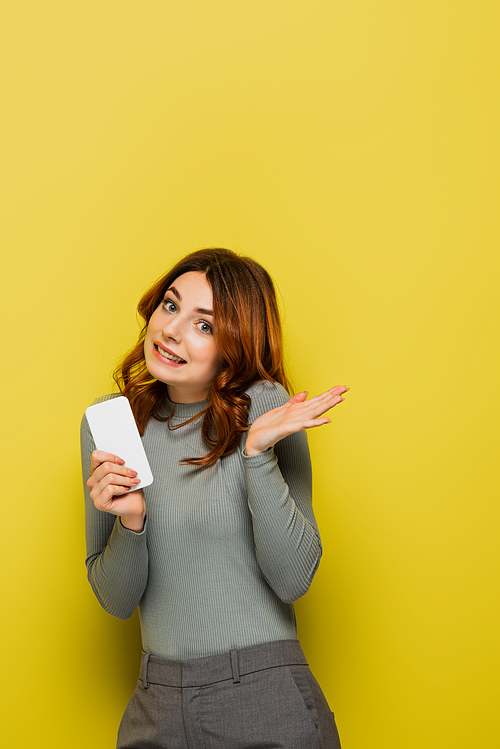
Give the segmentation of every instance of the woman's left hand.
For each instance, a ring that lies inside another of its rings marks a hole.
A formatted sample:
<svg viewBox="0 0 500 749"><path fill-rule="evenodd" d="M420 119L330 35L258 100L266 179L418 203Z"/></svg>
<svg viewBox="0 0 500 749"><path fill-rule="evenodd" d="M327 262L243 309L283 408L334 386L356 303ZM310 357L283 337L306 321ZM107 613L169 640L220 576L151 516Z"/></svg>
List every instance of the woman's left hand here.
<svg viewBox="0 0 500 749"><path fill-rule="evenodd" d="M255 455L265 451L285 437L296 432L330 423L329 417L318 418L343 400L342 394L347 392L350 388L343 386L337 386L307 401L308 392L304 391L296 394L283 406L268 411L254 421L249 430L245 450L247 456Z"/></svg>

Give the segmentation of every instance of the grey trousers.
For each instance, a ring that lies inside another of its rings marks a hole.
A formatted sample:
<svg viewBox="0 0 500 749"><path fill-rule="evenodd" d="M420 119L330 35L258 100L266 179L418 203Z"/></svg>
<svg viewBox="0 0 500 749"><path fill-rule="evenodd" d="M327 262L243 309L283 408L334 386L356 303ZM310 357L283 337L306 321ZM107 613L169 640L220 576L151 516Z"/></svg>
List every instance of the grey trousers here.
<svg viewBox="0 0 500 749"><path fill-rule="evenodd" d="M119 727L117 749L340 749L340 742L333 714L317 682L311 672L298 640L283 640L244 648L213 656L182 661L174 661L143 653L139 680Z"/></svg>

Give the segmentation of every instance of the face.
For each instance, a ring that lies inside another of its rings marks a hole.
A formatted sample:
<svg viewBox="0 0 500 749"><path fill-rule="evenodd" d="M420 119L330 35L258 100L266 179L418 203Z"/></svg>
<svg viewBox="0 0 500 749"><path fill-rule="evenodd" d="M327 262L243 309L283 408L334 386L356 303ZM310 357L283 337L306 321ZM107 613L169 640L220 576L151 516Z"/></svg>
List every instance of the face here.
<svg viewBox="0 0 500 749"><path fill-rule="evenodd" d="M206 399L213 381L218 371L219 355L213 336L213 302L212 291L203 272L187 272L176 279L165 293L163 300L153 314L148 325L144 346L146 366L151 375L168 386L168 396L174 403L193 403Z"/></svg>

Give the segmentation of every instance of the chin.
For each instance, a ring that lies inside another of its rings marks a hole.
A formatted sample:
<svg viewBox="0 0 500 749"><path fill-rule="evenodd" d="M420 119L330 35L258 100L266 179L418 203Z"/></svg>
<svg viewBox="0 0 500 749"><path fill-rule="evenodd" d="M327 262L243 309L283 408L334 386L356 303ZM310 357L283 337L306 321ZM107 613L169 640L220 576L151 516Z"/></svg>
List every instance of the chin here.
<svg viewBox="0 0 500 749"><path fill-rule="evenodd" d="M170 384L173 378L169 377L169 373L165 371L163 367L154 361L148 361L146 358L146 366L149 373L152 377L159 381L167 385Z"/></svg>

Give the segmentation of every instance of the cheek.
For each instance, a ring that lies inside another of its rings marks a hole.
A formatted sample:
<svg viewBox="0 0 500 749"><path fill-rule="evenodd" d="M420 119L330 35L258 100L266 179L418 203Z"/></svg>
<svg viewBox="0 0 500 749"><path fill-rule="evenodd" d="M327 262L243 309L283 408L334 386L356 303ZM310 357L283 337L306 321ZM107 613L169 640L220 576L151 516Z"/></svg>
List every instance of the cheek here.
<svg viewBox="0 0 500 749"><path fill-rule="evenodd" d="M161 314L159 309L157 308L153 313L149 321L147 329L147 336L154 335L155 331L161 330Z"/></svg>
<svg viewBox="0 0 500 749"><path fill-rule="evenodd" d="M146 331L145 342L150 340L153 336L153 316L150 320Z"/></svg>
<svg viewBox="0 0 500 749"><path fill-rule="evenodd" d="M144 341L144 345L145 353L149 353L153 343L153 341L155 337L152 326L150 325L149 324Z"/></svg>
<svg viewBox="0 0 500 749"><path fill-rule="evenodd" d="M204 358L206 365L207 370L214 376L217 371L218 371L220 358L218 350L213 342L209 347L207 347L204 353Z"/></svg>

